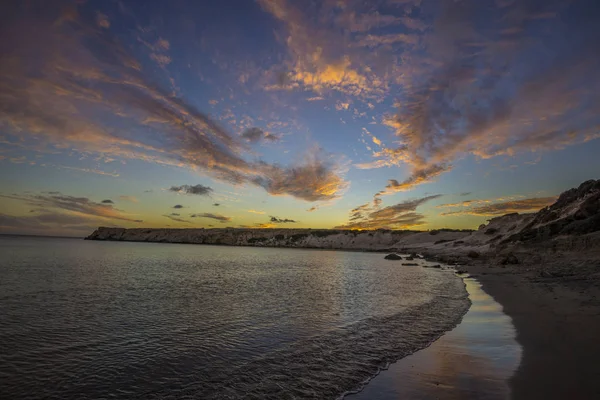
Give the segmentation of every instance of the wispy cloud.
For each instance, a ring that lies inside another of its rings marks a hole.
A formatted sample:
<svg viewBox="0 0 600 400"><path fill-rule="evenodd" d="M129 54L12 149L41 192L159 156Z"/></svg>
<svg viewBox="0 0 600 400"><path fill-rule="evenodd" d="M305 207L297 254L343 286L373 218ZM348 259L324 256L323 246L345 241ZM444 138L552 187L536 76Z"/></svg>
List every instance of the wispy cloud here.
<svg viewBox="0 0 600 400"><path fill-rule="evenodd" d="M219 180L234 184L253 184L269 189L274 176L282 176L290 172L288 168L245 159L251 154L245 144L188 101L157 84L151 71L146 70L105 24L87 20L86 14L79 14L77 6L68 7L68 12L40 2L31 8L7 7L0 18L2 55L0 67L0 85L3 89L0 117L5 132L13 143L30 139L29 147L38 151L48 149L105 155L115 159L134 159L161 164L200 170ZM336 176L337 188L329 187L325 191L318 185L303 189L278 185L276 193L307 198L332 199L347 185L342 176ZM152 54L166 55L167 40L145 45ZM329 162L320 166L328 169L327 174L335 174L338 168ZM265 140L276 141L277 135L264 134ZM40 68L25 68L36 65Z"/></svg>
<svg viewBox="0 0 600 400"><path fill-rule="evenodd" d="M77 216L89 218L133 222L138 223L142 221L129 215L115 208L112 203L105 200L101 202L96 202L86 197L78 197L61 194L54 194L50 195L46 194L14 194L10 195L0 194L0 197L16 201L23 204L36 208L36 212L47 213L49 209L53 214L61 213L72 216Z"/></svg>
<svg viewBox="0 0 600 400"><path fill-rule="evenodd" d="M32 215L20 216L11 215L0 213L0 231L29 234L69 234L81 236L89 233L97 227L97 220L88 216L68 214L57 212L43 212Z"/></svg>
<svg viewBox="0 0 600 400"><path fill-rule="evenodd" d="M297 221L291 219L283 218L279 218L274 216L270 216L270 222L279 224L280 223L296 223Z"/></svg>
<svg viewBox="0 0 600 400"><path fill-rule="evenodd" d="M247 210L247 212L261 215L263 215L266 213L263 211L256 210L252 209L248 209L250 210Z"/></svg>
<svg viewBox="0 0 600 400"><path fill-rule="evenodd" d="M219 221L223 223L232 220L232 218L230 217L225 216L217 214L209 213L200 213L196 214L191 214L190 217L193 218L205 218L214 219Z"/></svg>
<svg viewBox="0 0 600 400"><path fill-rule="evenodd" d="M412 200L408 200L391 206L381 208L378 203L367 203L357 207L350 212L349 222L343 225L336 227L342 229L378 229L382 228L389 229L406 229L424 224L425 222L425 216L417 211L417 208L427 202L442 197L438 194Z"/></svg>
<svg viewBox="0 0 600 400"><path fill-rule="evenodd" d="M375 153L377 161L362 167L379 167L402 163L411 167L411 175L403 180L391 180L383 193L393 193L425 183L450 170L455 161L468 154L483 158L533 151L553 150L598 138L600 99L600 56L592 50L598 37L596 29L591 30L587 20L577 26L561 25L551 19L568 6L564 3L550 0L541 5L533 1L497 2L493 13L486 11L487 3L473 0L443 4L432 18L431 29L422 33L420 55L405 48L404 58L410 85L403 85L403 92L398 101L398 113L383 121L394 130L400 143L397 148ZM538 29L551 27L553 33L546 35L531 35ZM540 7L549 18L543 21L538 19ZM585 6L575 7L568 12L581 12ZM485 30L480 27L482 18L488 22Z"/></svg>
<svg viewBox="0 0 600 400"><path fill-rule="evenodd" d="M139 198L138 200L135 196L123 195L122 195L118 197L120 200L129 202L134 203L139 203Z"/></svg>
<svg viewBox="0 0 600 400"><path fill-rule="evenodd" d="M259 169L262 173L254 179L254 183L262 187L269 193L273 195L288 195L308 201L322 201L335 199L342 195L349 185L341 176L346 172L347 167L337 162L330 156L325 155L317 149L312 151L301 163L287 168L260 162Z"/></svg>
<svg viewBox="0 0 600 400"><path fill-rule="evenodd" d="M600 54L594 50L600 37L593 18L573 18L572 15L589 15L592 1L566 2L558 0L487 1L463 0L459 2L388 1L400 6L379 8L387 13L377 13L363 2L321 2L308 8L287 0L261 0L260 5L278 21L283 32L280 37L287 50L287 58L277 71L281 88L313 91L320 98L328 91L341 92L362 102L371 97L381 99L390 94L397 97L397 112L382 121L397 135L396 147L385 147L373 153L374 161L358 164L358 168L409 166L408 177L393 177L378 195L410 190L419 185L433 181L452 169L457 160L469 155L482 159L534 151L550 151L600 138Z"/></svg>
<svg viewBox="0 0 600 400"><path fill-rule="evenodd" d="M446 216L470 215L479 216L499 216L510 213L521 213L536 212L545 207L552 204L556 201L557 197L545 197L543 198L531 198L519 200L512 200L474 207L473 206L456 211L451 211L442 213L439 215Z"/></svg>
<svg viewBox="0 0 600 400"><path fill-rule="evenodd" d="M168 191L175 192L184 194L188 194L204 196L210 195L214 190L210 187L199 184L195 185L191 185L171 186Z"/></svg>
<svg viewBox="0 0 600 400"><path fill-rule="evenodd" d="M276 142L280 140L280 136L267 132L266 132L259 128L253 127L254 128L249 128L244 131L241 136L248 141L252 143L256 143L261 141L265 141Z"/></svg>
<svg viewBox="0 0 600 400"><path fill-rule="evenodd" d="M188 224L192 222L191 221L184 219L180 218L177 213L173 213L169 215L164 215L162 216L176 222Z"/></svg>

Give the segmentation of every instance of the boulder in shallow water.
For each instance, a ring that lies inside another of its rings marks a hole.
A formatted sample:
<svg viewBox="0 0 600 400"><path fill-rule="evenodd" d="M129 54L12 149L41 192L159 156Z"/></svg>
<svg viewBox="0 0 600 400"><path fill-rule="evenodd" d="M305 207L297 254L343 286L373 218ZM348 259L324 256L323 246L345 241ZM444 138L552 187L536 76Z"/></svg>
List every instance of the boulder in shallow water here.
<svg viewBox="0 0 600 400"><path fill-rule="evenodd" d="M396 254L393 254L393 253L385 256L384 259L391 260L402 260L402 257Z"/></svg>

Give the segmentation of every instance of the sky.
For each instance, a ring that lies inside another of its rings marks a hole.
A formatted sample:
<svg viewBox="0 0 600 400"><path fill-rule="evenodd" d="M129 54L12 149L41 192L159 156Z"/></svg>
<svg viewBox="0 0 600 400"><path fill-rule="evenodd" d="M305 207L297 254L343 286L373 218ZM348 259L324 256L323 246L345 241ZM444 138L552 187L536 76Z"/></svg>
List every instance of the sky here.
<svg viewBox="0 0 600 400"><path fill-rule="evenodd" d="M600 169L600 2L593 0L310 0L132 1L118 0L28 1L2 1L0 16L0 233L85 236L99 226L151 228L292 228L399 229L476 228L490 218L512 212L533 212L552 203L561 192L597 176Z"/></svg>

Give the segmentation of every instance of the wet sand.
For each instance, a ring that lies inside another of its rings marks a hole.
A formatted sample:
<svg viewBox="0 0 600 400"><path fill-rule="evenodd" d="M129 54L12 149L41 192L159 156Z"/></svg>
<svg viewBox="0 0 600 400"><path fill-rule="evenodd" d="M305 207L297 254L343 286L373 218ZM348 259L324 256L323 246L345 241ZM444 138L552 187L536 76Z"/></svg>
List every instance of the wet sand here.
<svg viewBox="0 0 600 400"><path fill-rule="evenodd" d="M516 332L509 317L502 312L502 306L482 290L480 283L474 279L466 278L465 283L472 305L460 324L428 347L391 365L388 370L383 371L368 384L360 393L346 396L349 400L384 399L501 399L510 398L509 380L518 366L521 358L521 347L515 340Z"/></svg>
<svg viewBox="0 0 600 400"><path fill-rule="evenodd" d="M503 305L504 312L510 316L517 331L516 339L523 347L522 360L515 374L509 381L513 399L542 399L546 400L561 399L600 399L600 277L597 271L600 266L597 261L586 261L576 265L575 274L555 277L540 277L539 268L516 267L503 269L480 267L469 267L470 272L486 274L479 276L485 291ZM556 267L564 268L570 263L557 257ZM548 262L547 268L553 264Z"/></svg>

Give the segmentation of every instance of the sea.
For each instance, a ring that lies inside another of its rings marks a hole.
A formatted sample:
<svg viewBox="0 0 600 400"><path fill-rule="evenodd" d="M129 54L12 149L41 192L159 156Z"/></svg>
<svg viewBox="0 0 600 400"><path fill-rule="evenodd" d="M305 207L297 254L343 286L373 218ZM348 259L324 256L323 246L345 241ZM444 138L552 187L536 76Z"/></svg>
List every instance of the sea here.
<svg viewBox="0 0 600 400"><path fill-rule="evenodd" d="M384 260L384 254L340 251L177 244L86 241L80 239L0 236L0 399L240 399L336 399L357 391L389 364L423 348L458 324L470 305L463 281L450 271L418 266L402 266L400 261Z"/></svg>

